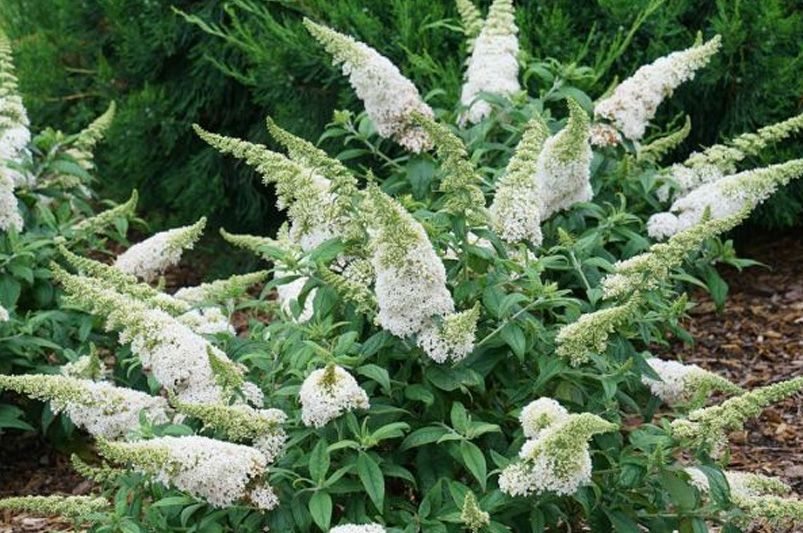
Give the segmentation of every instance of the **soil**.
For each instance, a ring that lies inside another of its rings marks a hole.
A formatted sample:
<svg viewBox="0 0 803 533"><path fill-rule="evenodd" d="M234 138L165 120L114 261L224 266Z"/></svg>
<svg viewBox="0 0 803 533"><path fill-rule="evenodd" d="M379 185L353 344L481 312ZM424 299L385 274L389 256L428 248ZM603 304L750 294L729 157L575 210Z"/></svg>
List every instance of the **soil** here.
<svg viewBox="0 0 803 533"><path fill-rule="evenodd" d="M757 387L800 375L803 368L803 239L791 235L769 243L749 246L739 250L739 255L761 261L767 267L752 267L741 272L729 267L721 267L720 272L730 287L728 298L722 311L718 313L712 299L702 292L696 292L691 297L697 304L684 324L696 341L692 346L677 342L661 356L676 358L717 372L746 388ZM803 493L803 431L801 394L766 409L758 419L749 421L744 430L731 435L731 462L729 468L778 476L794 486L798 493ZM93 486L74 472L67 456L58 453L36 435L14 432L0 437L0 497L27 494L88 494ZM14 532L71 531L72 525L53 519L45 519L0 512L0 533ZM196 284L199 280L195 272L183 269L167 274L168 287Z"/></svg>

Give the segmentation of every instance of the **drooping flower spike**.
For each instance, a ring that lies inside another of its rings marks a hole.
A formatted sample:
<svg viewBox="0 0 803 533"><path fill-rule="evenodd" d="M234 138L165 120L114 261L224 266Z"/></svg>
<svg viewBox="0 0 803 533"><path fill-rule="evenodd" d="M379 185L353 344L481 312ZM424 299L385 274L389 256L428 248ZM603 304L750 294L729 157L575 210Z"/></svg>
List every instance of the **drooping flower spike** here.
<svg viewBox="0 0 803 533"><path fill-rule="evenodd" d="M92 216L81 221L74 225L72 230L77 233L84 233L88 234L101 232L111 225L119 218L132 218L135 214L138 201L138 191L134 188L128 201Z"/></svg>
<svg viewBox="0 0 803 533"><path fill-rule="evenodd" d="M166 423L171 419L172 412L165 399L127 388L117 387L109 383L56 375L26 375L14 376L0 375L0 389L6 389L21 393L33 398L49 402L54 413L64 412L74 423L96 437L117 438L125 436L131 429L139 426L139 416L143 410L153 423Z"/></svg>
<svg viewBox="0 0 803 533"><path fill-rule="evenodd" d="M92 496L81 496L49 495L47 496L29 496L9 497L0 499L0 511L8 511L14 513L23 513L44 516L58 516L72 520L85 521L90 519L91 515L98 513L104 513L111 510L111 504L105 498Z"/></svg>
<svg viewBox="0 0 803 533"><path fill-rule="evenodd" d="M642 138L650 121L655 115L660 104L683 82L693 79L697 70L705 66L721 46L721 37L718 35L708 41L685 50L672 53L638 69L635 74L618 85L612 95L598 102L595 107L595 116L608 120L622 132L628 139L636 141Z"/></svg>
<svg viewBox="0 0 803 533"><path fill-rule="evenodd" d="M513 4L512 0L494 0L480 32L473 44L468 62L461 94L461 104L469 109L460 117L460 122L474 124L489 116L492 108L488 102L481 99L481 93L486 93L509 97L521 89L518 79L519 66L517 57L519 49Z"/></svg>
<svg viewBox="0 0 803 533"><path fill-rule="evenodd" d="M76 139L66 153L75 159L80 166L86 170L91 170L94 168L93 155L94 149L98 142L102 140L106 132L113 122L116 112L116 104L112 101L106 111L76 135Z"/></svg>
<svg viewBox="0 0 803 533"><path fill-rule="evenodd" d="M194 305L206 302L217 303L242 296L251 286L264 282L269 275L268 271L258 271L241 275L234 275L228 278L222 279L207 283L203 283L197 286L180 288L174 295L174 298L187 302Z"/></svg>
<svg viewBox="0 0 803 533"><path fill-rule="evenodd" d="M712 217L716 219L724 218L742 211L746 206L751 210L769 198L778 188L803 175L803 159L797 159L766 167L742 172L721 178L704 184L675 201L668 212L655 214L650 217L647 227L649 235L657 240L669 237L700 222L704 212L709 211Z"/></svg>
<svg viewBox="0 0 803 533"><path fill-rule="evenodd" d="M430 148L430 139L422 130L411 122L410 117L414 111L427 116L434 116L432 110L423 100L413 83L402 75L396 66L372 48L354 39L305 18L304 23L307 29L332 57L335 65L342 65L343 74L348 76L351 84L359 98L363 101L366 111L376 127L378 133L383 137L392 138L410 151L417 153Z"/></svg>
<svg viewBox="0 0 803 533"><path fill-rule="evenodd" d="M201 235L206 225L206 218L202 217L199 221L192 225L176 228L158 233L132 246L116 259L114 266L123 272L130 274L149 282L153 280L168 268L177 264L180 260L184 250L192 248Z"/></svg>
<svg viewBox="0 0 803 533"><path fill-rule="evenodd" d="M176 437L167 436L134 442L115 442L100 440L97 448L104 458L117 463L129 464L137 471L153 477L158 482L170 487L174 487L205 500L214 507L223 508L243 502L251 504L259 509L270 510L278 504L278 499L263 479L266 473L267 461L264 454L254 448L198 436L188 436Z"/></svg>
<svg viewBox="0 0 803 533"><path fill-rule="evenodd" d="M668 404L689 404L693 406L698 406L702 404L711 392L718 391L728 393L741 393L742 389L721 376L705 370L697 365L685 365L676 361L669 361L656 358L650 358L645 362L658 374L660 381L646 376L642 376L642 382L649 387L653 394Z"/></svg>

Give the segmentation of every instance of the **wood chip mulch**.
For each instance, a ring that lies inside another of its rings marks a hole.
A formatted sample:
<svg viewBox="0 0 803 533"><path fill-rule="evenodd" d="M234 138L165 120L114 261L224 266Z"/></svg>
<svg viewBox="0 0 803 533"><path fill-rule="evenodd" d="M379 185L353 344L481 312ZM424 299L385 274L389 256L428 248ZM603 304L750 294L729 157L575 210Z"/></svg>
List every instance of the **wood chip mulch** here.
<svg viewBox="0 0 803 533"><path fill-rule="evenodd" d="M798 236L788 236L772 243L746 247L738 250L740 256L762 262L767 267L753 266L741 272L729 267L718 268L730 287L724 309L718 313L710 297L703 293L694 293L693 298L698 304L690 313L690 317L685 325L696 341L691 347L678 342L663 357L675 357L713 371L748 389L799 376L803 370L803 242ZM797 395L766 409L758 419L749 421L744 430L731 435L731 462L728 468L778 476L794 486L798 493L803 493L803 424L800 417L803 409L802 394Z"/></svg>

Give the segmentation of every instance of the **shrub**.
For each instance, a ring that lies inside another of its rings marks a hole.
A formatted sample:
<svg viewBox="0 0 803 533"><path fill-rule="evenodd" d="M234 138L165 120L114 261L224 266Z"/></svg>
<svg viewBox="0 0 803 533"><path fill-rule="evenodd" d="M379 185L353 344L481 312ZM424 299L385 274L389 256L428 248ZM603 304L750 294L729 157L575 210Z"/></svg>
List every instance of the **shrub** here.
<svg viewBox="0 0 803 533"><path fill-rule="evenodd" d="M5 376L0 385L52 403L97 438L97 465L75 462L116 504L114 511L86 502L96 530L235 530L412 531L577 529L639 531L705 530L709 524L731 528L759 522L779 527L801 522L801 504L779 480L728 470L727 435L765 407L803 389L803 377L746 390L698 367L653 359L650 349L684 333L677 322L689 307L682 282L701 276L719 302L726 291L712 264L746 265L721 238L778 188L803 174L803 159L737 172L742 154L794 132L788 123L710 150L679 166L660 166L661 157L681 143L689 128L642 138L663 100L705 66L721 46L716 36L659 59L622 83L596 105L557 68L544 67L561 89L534 97L521 90L510 60L518 44L511 0L495 0L473 42L463 103L451 108L431 107L393 64L367 45L306 19L305 27L332 57L366 105L363 114L339 112L324 136L344 142L338 159L268 120L268 130L283 151L195 127L202 140L252 167L274 191L289 220L274 238L223 232L223 238L272 262L277 302L246 290L261 274L224 280L169 295L144 282L177 258L175 233L153 236L135 249L136 267L127 271L62 250L65 265L51 267L65 294L64 303L97 315L117 336L117 387L80 377ZM190 313L232 315L249 322L240 337L227 327L208 335L181 320ZM113 439L139 405L139 421L123 439ZM30 501L29 509L53 512L59 501ZM194 229L184 229L179 247L193 242ZM65 511L75 516L78 502L64 500ZM714 390L728 399L707 405ZM27 500L15 499L10 507L25 508ZM170 402L146 398L164 392Z"/></svg>
<svg viewBox="0 0 803 533"><path fill-rule="evenodd" d="M240 231L263 231L267 219L272 231L281 221L262 188L255 185L253 175L217 157L191 134L190 124L197 121L216 131L266 142L260 118L268 114L303 138L316 139L335 107L354 108L355 95L319 54L311 53L301 20L304 15L348 32L377 47L421 87L435 88L427 100L444 108L452 105L461 92L460 59L464 51L457 10L448 2L397 0L384 2L313 0L292 4L246 0L193 2L6 0L0 7L1 18L19 45L22 84L36 124L54 124L69 132L82 126L112 99L120 102L120 113L99 158L104 190L122 199L132 187L142 191L142 204L154 225L187 224L206 214L216 224ZM660 124L687 112L695 126L678 155L779 120L801 111L800 49L797 43L803 20L793 1L729 2L722 0L675 0L660 4L652 1L606 0L580 3L568 0L522 0L517 14L526 82L531 91L550 90L555 77L542 64L560 62L564 76L573 72L583 79L581 87L593 98L600 97L618 76L626 76L639 66L687 45L697 32L723 35L723 49L691 90L683 90L662 108ZM757 211L764 226L779 227L800 223L801 185L794 184ZM793 157L800 151L799 143L769 151L753 165ZM171 6L184 12L195 25L186 23Z"/></svg>

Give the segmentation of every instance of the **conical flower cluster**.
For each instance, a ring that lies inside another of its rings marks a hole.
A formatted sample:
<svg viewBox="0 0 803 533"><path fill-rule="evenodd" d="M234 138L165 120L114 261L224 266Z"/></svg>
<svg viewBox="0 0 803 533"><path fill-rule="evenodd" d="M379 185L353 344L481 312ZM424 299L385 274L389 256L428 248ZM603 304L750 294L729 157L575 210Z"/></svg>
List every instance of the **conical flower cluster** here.
<svg viewBox="0 0 803 533"><path fill-rule="evenodd" d="M157 381L187 403L219 403L226 399L228 394L221 382L235 380L237 385L242 385L239 368L221 351L166 312L151 308L136 299L108 288L96 280L71 275L54 266L54 276L63 286L70 302L104 318L108 329L120 331L119 342L123 344L130 343L132 351L140 358L144 370L151 372ZM262 403L259 397L257 403Z"/></svg>
<svg viewBox="0 0 803 533"><path fill-rule="evenodd" d="M14 68L11 45L4 33L0 32L0 175L6 176L11 182L13 187L30 185L28 177L12 167L23 163L29 156L27 147L31 140L28 116L21 97L18 92L17 79L14 73Z"/></svg>
<svg viewBox="0 0 803 533"><path fill-rule="evenodd" d="M402 75L396 66L372 48L338 32L305 19L304 24L316 40L321 43L333 58L335 64L341 64L344 75L349 76L350 83L363 103L380 136L392 138L407 149L417 153L429 148L431 144L427 135L410 121L411 113L417 112L427 116L433 116L431 108L424 102L414 84Z"/></svg>
<svg viewBox="0 0 803 533"><path fill-rule="evenodd" d="M480 12L472 0L456 0L456 6L461 19L461 23L466 39L467 49L470 54L473 51L474 43L482 30L484 23Z"/></svg>
<svg viewBox="0 0 803 533"><path fill-rule="evenodd" d="M560 329L556 338L557 347L556 354L568 360L574 366L587 362L592 354L601 354L605 352L610 334L614 332L616 328L630 319L638 308L639 299L634 297L624 304L599 310L581 315L577 321L566 325Z"/></svg>
<svg viewBox="0 0 803 533"><path fill-rule="evenodd" d="M646 376L642 376L642 382L649 387L653 394L668 404L673 405L683 403L701 404L711 392L716 391L731 393L740 393L742 389L726 379L711 372L707 371L696 365L685 365L676 361L667 361L656 358L650 358L645 361L656 373L660 379L654 379Z"/></svg>
<svg viewBox="0 0 803 533"><path fill-rule="evenodd" d="M503 470L499 480L500 491L513 496L527 496L550 492L560 495L572 494L591 480L592 466L588 442L593 435L617 430L618 426L590 413L566 415L540 430L536 437L526 441L519 454L519 460L509 465Z"/></svg>
<svg viewBox="0 0 803 533"><path fill-rule="evenodd" d="M721 39L718 35L708 41L685 50L672 53L638 69L635 74L618 85L612 95L598 102L595 107L595 116L608 120L620 130L628 139L636 141L643 137L650 120L655 116L657 109L664 99L671 95L680 84L694 78L696 71L705 66L721 46Z"/></svg>
<svg viewBox="0 0 803 533"><path fill-rule="evenodd" d="M126 388L116 387L109 383L56 375L32 375L10 376L0 375L0 389L10 389L36 399L50 402L52 411L57 414L63 412L78 426L83 428L94 436L108 438L117 438L125 436L131 429L139 426L139 416L143 410L153 423L165 423L169 421L172 412L164 398L151 396L142 392Z"/></svg>
<svg viewBox="0 0 803 533"><path fill-rule="evenodd" d="M545 220L558 211L567 209L576 203L587 202L593 198L593 192L590 181L590 168L592 152L589 140L590 132L590 121L587 113L574 99L568 98L567 102L570 113L566 126L559 132L546 140L536 163L535 178L538 184L538 193L541 197L541 220Z"/></svg>
<svg viewBox="0 0 803 533"><path fill-rule="evenodd" d="M549 129L540 115L536 115L528 123L522 137L513 154L504 175L498 182L493 202L490 208L492 226L502 239L509 243L514 244L523 241L528 241L537 246L542 243L541 222L541 203L543 198L536 172L538 157L549 134Z"/></svg>
<svg viewBox="0 0 803 533"><path fill-rule="evenodd" d="M742 428L745 421L749 418L759 415L764 407L790 396L803 389L803 376L756 389L731 398L719 405L695 410L689 413L688 418L674 420L671 425L675 437L695 448L700 448L717 455L722 452L727 443L727 434Z"/></svg>
<svg viewBox="0 0 803 533"><path fill-rule="evenodd" d="M659 213L651 216L648 222L648 234L654 238L659 239L671 236L700 222L705 212L709 211L713 219L721 219L738 213L747 208L751 210L771 196L778 188L803 175L803 159L796 159L784 163L742 172L721 178L704 184L674 202L669 212Z"/></svg>
<svg viewBox="0 0 803 533"><path fill-rule="evenodd" d="M488 93L508 97L519 91L521 87L518 80L518 59L519 45L517 37L518 29L515 24L514 8L512 0L494 0L480 32L473 44L471 56L468 61L460 102L468 109L461 118L461 122L477 123L491 114L491 106L487 101L481 100L481 93Z"/></svg>
<svg viewBox="0 0 803 533"><path fill-rule="evenodd" d="M473 328L479 313L462 314L451 320L446 319L454 313L454 303L446 285L446 273L443 264L435 252L423 227L397 202L375 187L369 190L372 216L372 262L376 275L375 292L379 308L378 321L383 328L400 337L419 335L419 344L436 362L448 359L461 360L473 347ZM451 332L440 329L435 322L436 317L445 318Z"/></svg>
<svg viewBox="0 0 803 533"><path fill-rule="evenodd" d="M370 405L368 396L350 373L341 367L330 363L326 368L316 370L309 374L303 383L299 392L299 398L302 408L302 420L305 425L318 428L322 427L332 420L351 410L358 409L368 409Z"/></svg>
<svg viewBox="0 0 803 533"><path fill-rule="evenodd" d="M166 436L149 440L130 442L99 441L99 450L102 456L114 462L130 464L135 470L154 477L155 481L178 489L203 499L213 506L223 508L242 502L250 503L258 508L268 510L276 506L279 502L272 490L263 480L268 463L264 455L254 448L198 436L171 437Z"/></svg>
<svg viewBox="0 0 803 533"><path fill-rule="evenodd" d="M125 273L133 275L146 281L151 281L161 274L168 268L177 264L180 260L185 249L192 249L195 243L200 237L206 224L206 218L202 217L199 221L190 226L176 228L158 233L149 238L134 245L117 257L114 266Z"/></svg>

